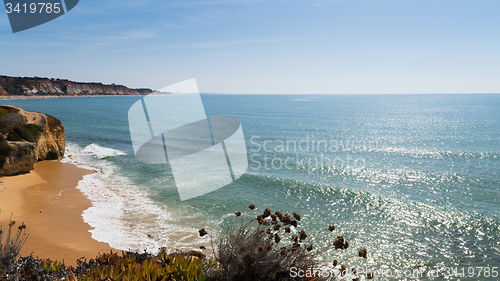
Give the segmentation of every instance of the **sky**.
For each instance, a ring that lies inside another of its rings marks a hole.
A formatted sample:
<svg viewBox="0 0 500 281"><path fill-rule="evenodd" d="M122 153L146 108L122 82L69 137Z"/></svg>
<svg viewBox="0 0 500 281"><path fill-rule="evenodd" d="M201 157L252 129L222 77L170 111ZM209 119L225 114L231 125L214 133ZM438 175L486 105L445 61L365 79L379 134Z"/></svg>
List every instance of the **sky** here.
<svg viewBox="0 0 500 281"><path fill-rule="evenodd" d="M73 81L115 83L134 88L148 88L157 89L191 78L196 78L200 91L206 93L249 94L400 94L455 93L500 93L500 1L495 0L204 0L82 0L70 12L50 22L22 32L12 33L6 11L0 11L0 74L11 76L32 76L69 79Z"/></svg>

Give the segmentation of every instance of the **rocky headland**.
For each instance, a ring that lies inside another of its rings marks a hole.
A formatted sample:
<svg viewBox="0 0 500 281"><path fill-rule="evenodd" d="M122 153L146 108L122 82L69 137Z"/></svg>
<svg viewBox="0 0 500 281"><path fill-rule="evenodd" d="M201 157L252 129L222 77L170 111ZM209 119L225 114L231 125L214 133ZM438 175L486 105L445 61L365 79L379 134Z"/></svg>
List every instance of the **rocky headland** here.
<svg viewBox="0 0 500 281"><path fill-rule="evenodd" d="M82 96L105 95L146 95L151 93L152 89L131 89L125 86L112 84L111 85L107 85L100 83L89 83L77 82L61 79L33 77L17 77L1 76L0 74L0 97L9 97L44 96Z"/></svg>
<svg viewBox="0 0 500 281"><path fill-rule="evenodd" d="M11 175L28 172L32 170L36 162L44 160L60 159L63 157L65 149L65 134L64 127L61 121L49 115L36 112L27 112L20 108L4 105L0 105L0 176L5 175Z"/></svg>

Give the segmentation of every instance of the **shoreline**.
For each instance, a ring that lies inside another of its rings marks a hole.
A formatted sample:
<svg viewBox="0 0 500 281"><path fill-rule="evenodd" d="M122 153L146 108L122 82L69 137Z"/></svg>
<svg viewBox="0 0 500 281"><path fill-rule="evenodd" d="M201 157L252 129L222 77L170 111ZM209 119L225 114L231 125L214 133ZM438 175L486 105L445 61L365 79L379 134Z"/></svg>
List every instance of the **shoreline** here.
<svg viewBox="0 0 500 281"><path fill-rule="evenodd" d="M111 248L108 244L94 240L89 232L92 228L83 220L82 215L83 211L91 207L92 203L81 191L77 189L78 183L85 176L94 172L75 165L58 161L42 161L35 164L35 169L26 174L4 177L0 177L0 224L5 229L8 225L11 214L17 226L23 222L27 225L26 232L29 236L21 252L21 256L27 256L31 254L35 257L60 261L64 261L67 266L76 266L76 260L83 257L87 259L95 258L99 253L116 252L121 251Z"/></svg>
<svg viewBox="0 0 500 281"><path fill-rule="evenodd" d="M137 96L138 97L143 97L148 95L72 95L62 96L52 95L50 96L0 96L0 100L9 100L30 99L34 99L55 98L62 98L83 97L125 97L123 96L133 97Z"/></svg>

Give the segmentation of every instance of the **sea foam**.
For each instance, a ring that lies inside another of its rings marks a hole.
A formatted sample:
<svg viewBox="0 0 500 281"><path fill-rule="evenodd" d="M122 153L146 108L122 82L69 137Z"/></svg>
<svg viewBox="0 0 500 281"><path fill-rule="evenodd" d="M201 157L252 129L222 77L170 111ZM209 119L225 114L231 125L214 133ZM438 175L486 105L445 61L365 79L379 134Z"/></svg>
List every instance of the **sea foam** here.
<svg viewBox="0 0 500 281"><path fill-rule="evenodd" d="M115 156L126 155L126 153L122 151L110 148L103 147L96 144L92 143L80 151L86 154L90 155L98 159L104 159L111 156Z"/></svg>
<svg viewBox="0 0 500 281"><path fill-rule="evenodd" d="M126 155L121 151L92 144L84 148L74 144L68 143L66 149L65 157L62 162L72 163L80 167L96 171L97 172L86 176L79 183L77 188L83 192L92 202L92 206L82 213L83 220L93 228L90 232L95 240L108 243L111 247L122 250L126 250L156 252L159 248L164 247L171 249L189 250L202 245L206 245L207 241L198 237L196 228L182 227L175 223L172 213L164 206L160 206L151 200L148 190L134 185L125 177L117 173L113 164L105 157Z"/></svg>

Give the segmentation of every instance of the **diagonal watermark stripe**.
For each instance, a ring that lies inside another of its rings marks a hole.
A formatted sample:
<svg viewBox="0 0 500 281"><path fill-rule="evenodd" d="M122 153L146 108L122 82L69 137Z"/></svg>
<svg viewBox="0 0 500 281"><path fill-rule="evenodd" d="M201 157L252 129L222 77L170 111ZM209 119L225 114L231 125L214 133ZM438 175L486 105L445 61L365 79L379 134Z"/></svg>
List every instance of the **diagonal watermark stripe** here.
<svg viewBox="0 0 500 281"><path fill-rule="evenodd" d="M207 117L195 79L191 79L172 85L144 98L132 105L128 112L130 132L135 155L138 160L151 164L160 164L169 163L172 170L181 201L206 194L232 183L244 174L248 167L247 151L241 124L237 118L226 116L215 116Z"/></svg>

